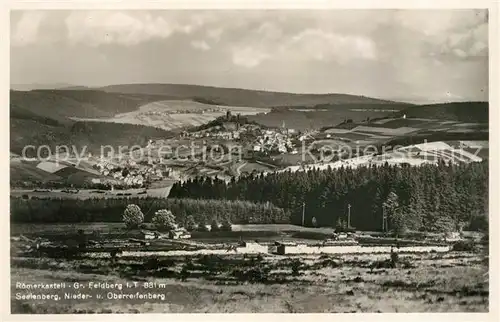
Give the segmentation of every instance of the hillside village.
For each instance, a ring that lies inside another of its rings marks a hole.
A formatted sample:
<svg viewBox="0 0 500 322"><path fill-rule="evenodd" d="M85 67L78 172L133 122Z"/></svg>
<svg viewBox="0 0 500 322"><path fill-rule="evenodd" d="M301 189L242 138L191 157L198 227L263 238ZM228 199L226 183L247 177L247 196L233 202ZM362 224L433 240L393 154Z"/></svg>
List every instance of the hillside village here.
<svg viewBox="0 0 500 322"><path fill-rule="evenodd" d="M142 187L154 181L160 181L175 174L175 171L160 165L158 161L154 162L140 162L139 164L132 160L125 160L119 161L117 160L113 162L101 158L94 166L103 176L110 177L122 181L126 186L135 187ZM99 179L95 179L92 183L105 183Z"/></svg>
<svg viewBox="0 0 500 322"><path fill-rule="evenodd" d="M382 139L389 139L393 136L420 132L420 128L414 126L386 127L392 123L413 124L420 122L424 129L432 126L451 133L455 130L470 125L457 122L438 122L422 119L408 119L405 113L398 118L391 118L351 125L345 122L339 126L320 130L298 131L286 127L284 121L281 127L271 128L248 122L246 118L227 111L226 115L201 127L188 131L182 131L178 136L178 140L189 140L186 142L204 142L209 139L213 143L234 142L243 148L244 157L264 157L273 160L278 156L292 156L298 154L304 146L312 146L311 153L319 153L328 152L332 146L364 146ZM190 174L184 172L188 169L203 168L203 164L199 164L187 155L187 161L180 166L175 162L178 156L172 155L159 156L154 154L163 146L171 144L173 140L150 139L145 147L138 150L129 152L130 156L140 153L148 159L137 163L127 157L116 160L99 159L93 167L103 176L115 179L130 187L146 187L155 182L159 182L167 178L179 178ZM336 159L329 163L302 160L285 169L295 170L317 167L324 168L329 166L336 168L343 166L356 167L363 164L403 163L418 164L434 163L441 159L447 162L478 162L483 159L474 155L467 142L458 141L454 146L444 143L425 144L410 146L406 149L398 149L399 153L406 152L404 159L387 153L383 156L372 153L360 156L356 150L349 160ZM224 161L220 163L206 163L205 166L221 169L230 167L230 163ZM93 179L92 183L105 183L106 179ZM221 172L210 170L215 174ZM408 153L416 149L420 151Z"/></svg>
<svg viewBox="0 0 500 322"><path fill-rule="evenodd" d="M299 153L297 152L298 145L291 142L295 141L302 141L306 139L309 134L297 132L295 129L290 129L286 128L284 122L281 128L265 128L259 125L253 124L240 124L240 115L232 116L229 110L221 125L216 125L207 129L194 132L183 132L182 137L198 139L205 138L211 138L227 140L231 140L243 144L245 149L256 152L275 153L279 153L283 154L289 152L293 154Z"/></svg>

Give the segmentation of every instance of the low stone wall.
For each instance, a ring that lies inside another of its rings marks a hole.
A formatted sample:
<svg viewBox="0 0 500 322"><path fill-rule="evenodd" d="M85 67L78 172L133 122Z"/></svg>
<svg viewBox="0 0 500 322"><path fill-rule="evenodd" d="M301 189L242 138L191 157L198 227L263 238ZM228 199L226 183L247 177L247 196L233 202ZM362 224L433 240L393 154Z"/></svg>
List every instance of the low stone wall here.
<svg viewBox="0 0 500 322"><path fill-rule="evenodd" d="M124 251L116 256L119 257L128 256L135 257L162 256L179 256L202 255L219 255L242 254L263 254L274 253L277 251L272 247L265 246L258 244L251 244L246 247L238 247L235 249L204 249L191 251L187 250L157 251ZM318 246L299 245L295 246L285 246L285 254L379 254L391 252L391 246L363 246L359 245L349 246ZM447 252L451 250L450 246L406 246L404 247L392 247L394 252L403 253ZM108 258L111 255L105 251L100 253L86 253L90 257Z"/></svg>
<svg viewBox="0 0 500 322"><path fill-rule="evenodd" d="M363 246L359 245L349 246L325 246L313 247L306 245L299 245L295 246L285 246L285 254L318 254L322 253L337 254L368 253L391 253L391 246ZM446 252L450 251L450 246L406 246L404 247L392 247L393 251L400 253L433 252Z"/></svg>

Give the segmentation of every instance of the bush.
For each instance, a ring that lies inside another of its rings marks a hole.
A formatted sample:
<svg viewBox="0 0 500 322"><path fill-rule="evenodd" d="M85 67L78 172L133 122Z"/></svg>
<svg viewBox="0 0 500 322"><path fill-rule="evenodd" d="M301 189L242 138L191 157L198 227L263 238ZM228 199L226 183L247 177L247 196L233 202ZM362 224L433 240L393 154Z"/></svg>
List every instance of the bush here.
<svg viewBox="0 0 500 322"><path fill-rule="evenodd" d="M219 227L219 226L218 222L214 219L211 223L211 230L212 232L216 232L220 230Z"/></svg>
<svg viewBox="0 0 500 322"><path fill-rule="evenodd" d="M398 253L394 252L391 251L390 258L392 266L392 267L396 267L399 261L399 257Z"/></svg>
<svg viewBox="0 0 500 322"><path fill-rule="evenodd" d="M197 226L197 225L193 216L191 215L190 215L186 218L185 227L188 231L192 231L196 230Z"/></svg>
<svg viewBox="0 0 500 322"><path fill-rule="evenodd" d="M187 279L190 275L189 269L186 263L182 268L179 274L179 276L183 282L187 280Z"/></svg>
<svg viewBox="0 0 500 322"><path fill-rule="evenodd" d="M165 231L172 230L176 228L175 219L175 217L170 210L162 209L156 212L152 220L153 223L157 229L161 231Z"/></svg>
<svg viewBox="0 0 500 322"><path fill-rule="evenodd" d="M209 230L206 225L205 221L201 221L198 225L197 230L200 232L208 232Z"/></svg>
<svg viewBox="0 0 500 322"><path fill-rule="evenodd" d="M247 281L252 283L256 283L261 282L259 283L267 282L269 277L270 269L266 267L255 267L257 268L252 268L247 270L237 269L233 270L230 274L238 280L243 282Z"/></svg>
<svg viewBox="0 0 500 322"><path fill-rule="evenodd" d="M292 271L292 275L295 276L299 276L300 274L300 269L302 265L302 262L300 260L296 259L297 260L292 261L291 265Z"/></svg>
<svg viewBox="0 0 500 322"><path fill-rule="evenodd" d="M232 226L231 222L227 219L225 219L222 224L220 228L221 231L232 231Z"/></svg>
<svg viewBox="0 0 500 322"><path fill-rule="evenodd" d="M481 243L484 245L489 245L489 234L485 234L481 239Z"/></svg>
<svg viewBox="0 0 500 322"><path fill-rule="evenodd" d="M455 243L454 243L452 247L452 250L455 251L466 251L471 252L476 250L476 246L474 242L472 241L459 241Z"/></svg>
<svg viewBox="0 0 500 322"><path fill-rule="evenodd" d="M123 214L123 221L127 227L128 228L138 228L140 224L144 221L144 215L141 210L138 206L134 204L129 204L126 208Z"/></svg>

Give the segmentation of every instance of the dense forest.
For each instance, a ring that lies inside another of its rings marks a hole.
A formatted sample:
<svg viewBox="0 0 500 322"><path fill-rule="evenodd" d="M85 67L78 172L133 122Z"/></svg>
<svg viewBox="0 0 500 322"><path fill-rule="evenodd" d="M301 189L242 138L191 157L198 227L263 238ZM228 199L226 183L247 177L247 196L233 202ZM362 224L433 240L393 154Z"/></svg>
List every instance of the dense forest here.
<svg viewBox="0 0 500 322"><path fill-rule="evenodd" d="M311 226L326 226L345 225L350 204L350 225L361 230L382 230L384 212L387 218L384 230L395 230L453 231L461 228L475 230L486 229L488 218L488 161L478 163L453 165L442 162L437 166L429 165L418 167L385 165L380 167L361 167L356 169L346 168L321 170L312 170L305 172L286 172L245 176L227 183L219 179L197 178L174 184L169 196L173 198L222 199L234 200L269 201L279 207L290 211L292 224L301 224L304 212L304 224Z"/></svg>
<svg viewBox="0 0 500 322"><path fill-rule="evenodd" d="M398 113L397 116L405 115L409 118L425 118L440 119L450 121L475 122L488 123L489 117L489 102L452 102L450 103L446 103L412 106Z"/></svg>
<svg viewBox="0 0 500 322"><path fill-rule="evenodd" d="M161 209L170 209L179 223L184 223L188 216L192 216L197 224L204 222L208 225L214 219L220 222L226 219L235 224L262 223L289 223L289 214L282 209L276 207L269 203L255 203L247 201L175 199L155 198L150 197L144 198L119 198L107 199L103 198L81 199L39 198L29 198L10 197L11 221L18 223L48 223L53 222L64 223L87 222L121 222L124 211L127 205L134 204L140 207L145 217L145 222L150 222L155 212Z"/></svg>
<svg viewBox="0 0 500 322"><path fill-rule="evenodd" d="M149 139L169 138L175 135L175 132L167 131L157 128L139 125L101 122L85 122L87 121L74 122L63 125L56 125L57 121L42 118L38 116L30 117L27 113L20 118L12 117L10 120L10 151L18 154L22 154L23 148L32 145L37 148L41 146L48 146L54 152L57 146L67 146L71 147L74 145L80 154L85 147L86 152L91 152L95 154L101 154L101 147L112 146L116 151L121 146L146 145ZM36 157L36 149L27 151L27 157Z"/></svg>

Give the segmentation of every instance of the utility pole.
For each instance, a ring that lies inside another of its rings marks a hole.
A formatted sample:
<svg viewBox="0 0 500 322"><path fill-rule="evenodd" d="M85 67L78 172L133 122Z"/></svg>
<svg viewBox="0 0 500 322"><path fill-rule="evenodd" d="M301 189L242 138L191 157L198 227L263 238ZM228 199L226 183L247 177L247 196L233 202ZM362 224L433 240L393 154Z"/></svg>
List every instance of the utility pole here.
<svg viewBox="0 0 500 322"><path fill-rule="evenodd" d="M350 222L350 212L351 206L352 205L348 204L348 217L347 228L350 228L351 227Z"/></svg>
<svg viewBox="0 0 500 322"><path fill-rule="evenodd" d="M382 232L385 232L387 227L386 228L387 224L387 220L386 215L385 208L383 205L382 210L383 211L382 218Z"/></svg>
<svg viewBox="0 0 500 322"><path fill-rule="evenodd" d="M302 226L304 226L305 222L305 202L303 202L302 207Z"/></svg>
<svg viewBox="0 0 500 322"><path fill-rule="evenodd" d="M384 232L385 224L385 207L382 207L382 232Z"/></svg>

